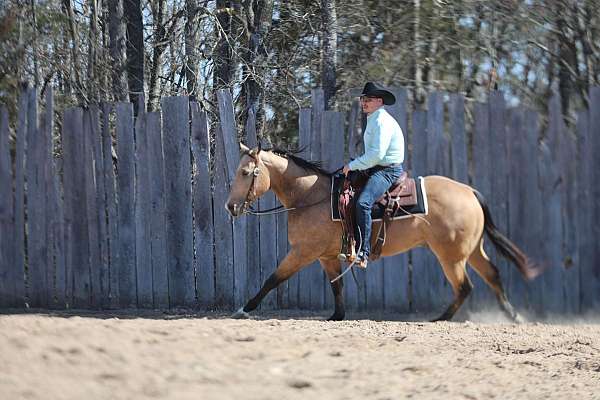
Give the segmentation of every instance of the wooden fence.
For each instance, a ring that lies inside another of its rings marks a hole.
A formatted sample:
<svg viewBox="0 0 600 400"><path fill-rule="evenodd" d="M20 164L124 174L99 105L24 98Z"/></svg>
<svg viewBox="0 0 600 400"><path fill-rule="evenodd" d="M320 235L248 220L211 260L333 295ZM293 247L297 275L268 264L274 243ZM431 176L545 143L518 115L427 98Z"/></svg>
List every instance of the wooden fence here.
<svg viewBox="0 0 600 400"><path fill-rule="evenodd" d="M53 99L51 89L46 93L43 112L38 114L35 88L22 92L14 134L15 146L9 146L9 120L6 108L0 108L0 307L83 308L175 308L186 307L235 309L254 294L288 251L286 215L231 219L223 207L239 158L234 110L230 93L218 91L219 123L211 125L206 114L186 97L170 97L162 100L162 113L139 110L135 118L131 103L65 110L62 121L60 158L53 155ZM519 308L541 313L577 313L597 309L600 304L600 227L600 87L590 91L590 111L580 112L575 131L566 129L560 113L560 98L551 99L548 128L541 133L538 113L521 107L508 109L502 93L491 93L488 103L466 107L461 94L431 93L425 109L408 112L406 89L394 89L398 102L388 109L404 130L410 156L406 164L414 175L442 174L475 186L487 197L497 226L534 258L548 266L546 273L529 284L522 281L516 269L487 249L498 266L512 302ZM359 287L350 278L345 281L345 296L348 309L375 312L440 312L452 294L434 257L425 249L417 249L372 263L367 271L357 271ZM356 101L348 112L324 111L323 91L313 90L311 109L300 109L298 140L306 158L323 160L332 171L360 152L361 130L357 127L362 117ZM291 308L318 310L333 307L333 296L323 273L317 263L306 268L265 298L262 309ZM494 299L489 288L470 270L476 287L468 303L477 310ZM243 136L250 147L258 143L252 114ZM272 192L260 199L260 208L269 208L277 204ZM465 119L466 109L473 115Z"/></svg>

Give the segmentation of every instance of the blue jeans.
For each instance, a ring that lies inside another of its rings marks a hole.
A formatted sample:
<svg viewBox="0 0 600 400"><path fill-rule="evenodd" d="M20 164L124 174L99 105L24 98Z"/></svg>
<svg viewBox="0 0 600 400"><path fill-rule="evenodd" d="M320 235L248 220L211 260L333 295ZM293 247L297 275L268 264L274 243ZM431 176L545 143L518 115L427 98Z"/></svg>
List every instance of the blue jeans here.
<svg viewBox="0 0 600 400"><path fill-rule="evenodd" d="M400 176L403 171L402 164L394 166L382 167L377 168L376 172L372 173L358 199L356 206L356 218L357 224L360 229L360 234L362 238L362 244L361 249L366 255L370 254L370 244L372 223L371 212L374 204L390 187Z"/></svg>

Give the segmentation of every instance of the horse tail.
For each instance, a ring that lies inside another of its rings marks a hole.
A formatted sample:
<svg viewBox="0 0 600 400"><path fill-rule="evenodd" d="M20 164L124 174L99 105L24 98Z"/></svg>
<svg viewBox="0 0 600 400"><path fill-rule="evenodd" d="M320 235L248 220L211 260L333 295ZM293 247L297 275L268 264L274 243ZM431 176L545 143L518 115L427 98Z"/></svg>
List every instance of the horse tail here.
<svg viewBox="0 0 600 400"><path fill-rule="evenodd" d="M542 272L542 268L535 263L515 244L500 232L496 227L493 221L489 208L485 199L479 191L472 189L484 213L484 228L494 246L500 254L514 263L526 280L530 280L536 277Z"/></svg>

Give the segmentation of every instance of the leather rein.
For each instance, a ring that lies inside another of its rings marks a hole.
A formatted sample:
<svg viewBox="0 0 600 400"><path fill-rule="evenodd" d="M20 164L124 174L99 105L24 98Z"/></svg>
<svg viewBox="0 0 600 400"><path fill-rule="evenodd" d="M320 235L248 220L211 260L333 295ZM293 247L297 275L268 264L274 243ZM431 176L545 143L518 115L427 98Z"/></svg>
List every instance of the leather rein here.
<svg viewBox="0 0 600 400"><path fill-rule="evenodd" d="M272 215L296 210L301 209L308 208L320 204L329 199L329 196L315 203L308 205L300 207L295 207L285 208L283 205L265 210L254 210L251 204L256 200L254 187L256 178L260 175L260 169L256 165L252 173L252 180L245 198L245 200L242 206L241 212L252 215L259 216Z"/></svg>

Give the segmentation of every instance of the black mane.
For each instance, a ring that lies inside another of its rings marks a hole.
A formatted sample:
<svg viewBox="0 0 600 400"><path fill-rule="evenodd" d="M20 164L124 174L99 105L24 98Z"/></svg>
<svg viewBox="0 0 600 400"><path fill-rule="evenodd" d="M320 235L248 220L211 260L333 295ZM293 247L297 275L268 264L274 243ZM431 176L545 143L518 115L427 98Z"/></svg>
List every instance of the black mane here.
<svg viewBox="0 0 600 400"><path fill-rule="evenodd" d="M322 174L326 176L330 177L334 174L325 170L322 166L322 161L310 161L302 158L297 155L303 152L305 148L299 149L292 149L294 150L275 148L271 149L263 149L263 150L272 152L278 155L291 160L299 166L307 170Z"/></svg>

